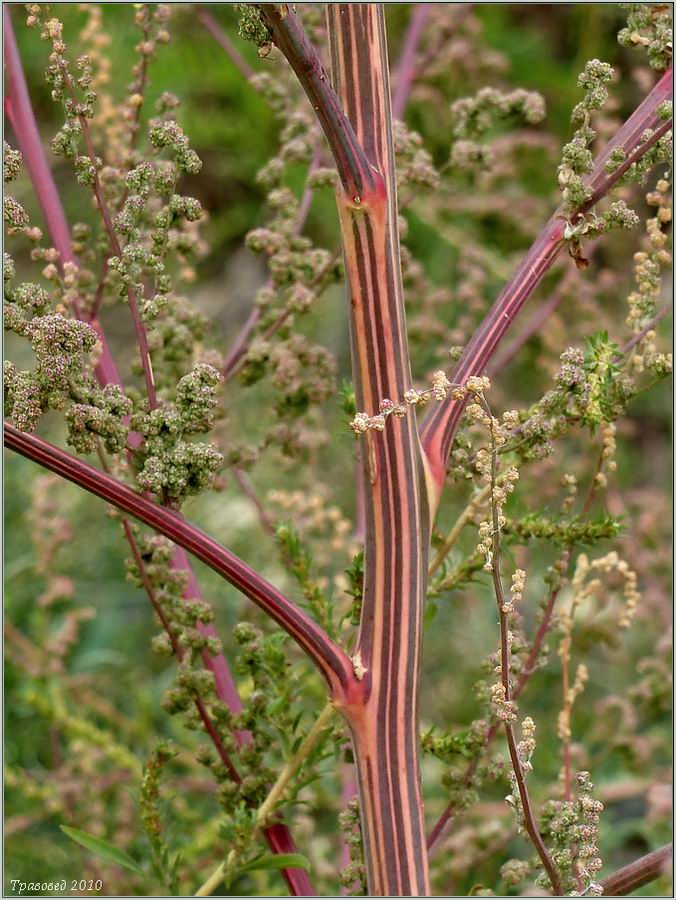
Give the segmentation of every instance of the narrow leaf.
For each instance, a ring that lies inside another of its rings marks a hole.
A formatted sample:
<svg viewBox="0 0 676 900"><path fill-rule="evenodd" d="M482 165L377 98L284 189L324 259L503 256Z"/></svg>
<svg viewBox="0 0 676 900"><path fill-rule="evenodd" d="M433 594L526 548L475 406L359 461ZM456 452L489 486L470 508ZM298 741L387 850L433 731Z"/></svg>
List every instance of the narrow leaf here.
<svg viewBox="0 0 676 900"><path fill-rule="evenodd" d="M116 864L139 874L144 874L143 870L133 858L117 847L105 840L69 826L61 825L61 830L72 840L97 856L110 863Z"/></svg>

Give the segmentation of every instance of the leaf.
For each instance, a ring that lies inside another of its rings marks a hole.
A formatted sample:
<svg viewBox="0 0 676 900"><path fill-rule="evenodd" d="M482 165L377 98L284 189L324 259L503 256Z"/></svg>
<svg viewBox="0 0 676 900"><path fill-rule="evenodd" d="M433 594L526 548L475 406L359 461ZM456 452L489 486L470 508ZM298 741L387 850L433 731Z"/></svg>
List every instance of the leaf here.
<svg viewBox="0 0 676 900"><path fill-rule="evenodd" d="M268 854L257 858L244 865L238 870L238 874L249 871L279 869L302 869L306 871L310 870L310 864L306 857L298 853L289 853L285 854Z"/></svg>
<svg viewBox="0 0 676 900"><path fill-rule="evenodd" d="M61 829L71 840L108 862L121 866L139 874L144 874L144 871L134 859L126 853L106 840L68 826L60 825Z"/></svg>

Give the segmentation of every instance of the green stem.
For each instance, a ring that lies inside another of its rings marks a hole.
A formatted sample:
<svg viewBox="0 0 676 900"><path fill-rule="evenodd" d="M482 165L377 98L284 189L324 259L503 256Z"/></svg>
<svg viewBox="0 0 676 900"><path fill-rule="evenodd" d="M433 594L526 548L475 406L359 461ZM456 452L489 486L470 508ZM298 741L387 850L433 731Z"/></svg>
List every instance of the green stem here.
<svg viewBox="0 0 676 900"><path fill-rule="evenodd" d="M266 825L267 821L282 797L288 785L317 744L323 731L329 723L334 714L335 710L333 703L329 702L324 708L294 755L286 764L265 800L258 810L254 827L254 834ZM195 893L195 897L210 896L213 892L223 881L226 869L226 863L221 863Z"/></svg>

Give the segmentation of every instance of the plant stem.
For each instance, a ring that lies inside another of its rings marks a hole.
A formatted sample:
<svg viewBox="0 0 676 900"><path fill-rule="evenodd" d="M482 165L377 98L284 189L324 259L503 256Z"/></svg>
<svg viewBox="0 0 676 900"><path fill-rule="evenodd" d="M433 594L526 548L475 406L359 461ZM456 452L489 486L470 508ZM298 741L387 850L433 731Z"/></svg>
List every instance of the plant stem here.
<svg viewBox="0 0 676 900"><path fill-rule="evenodd" d="M605 896L610 897L625 896L630 894L647 884L668 873L673 855L673 844L669 844L625 866L601 881Z"/></svg>
<svg viewBox="0 0 676 900"><path fill-rule="evenodd" d="M333 696L342 699L350 696L355 683L351 663L346 655L325 633L319 626L268 582L229 551L196 527L185 521L181 515L155 503L87 463L35 436L21 432L6 422L4 426L4 438L6 446L83 488L154 529L194 555L253 601L281 626L309 656L327 680Z"/></svg>
<svg viewBox="0 0 676 900"><path fill-rule="evenodd" d="M285 765L257 814L254 831L264 827L281 799L286 788L298 770L313 750L334 714L336 708L330 701L324 708L294 755ZM196 891L195 896L209 896L221 883L225 874L225 864L221 863L200 888Z"/></svg>
<svg viewBox="0 0 676 900"><path fill-rule="evenodd" d="M494 431L493 418L488 405L484 399L482 404L491 421L490 429L491 443L491 472L490 481L493 534L492 539L492 577L498 609L500 627L501 661L500 670L505 702L510 708L512 701L510 670L509 627L507 615L504 611L505 601L500 570L500 529L499 510L494 498L497 484L498 449ZM511 763L521 802L525 829L529 836L548 876L556 896L563 896L559 874L551 858L540 833L530 799L523 766L519 754L511 718L505 718L504 723Z"/></svg>
<svg viewBox="0 0 676 900"><path fill-rule="evenodd" d="M428 895L430 889L425 845L419 767L417 694L423 609L426 591L429 530L425 476L414 416L410 410L399 427L363 439L365 527L364 598L357 649L353 659L360 692L347 703L336 703L350 724L360 789L362 821L370 893L380 896ZM316 111L336 162L341 183L337 196L350 301L353 371L359 409L377 411L380 399L401 397L411 385L399 250L396 189L384 13L381 4L328 4L328 25L335 91L290 6L264 4L261 9L274 41L292 66Z"/></svg>
<svg viewBox="0 0 676 900"><path fill-rule="evenodd" d="M334 703L328 702L292 758L284 767L264 802L258 810L256 826L260 827L265 824L281 799L287 786L305 760L317 745L322 733L331 720L335 712Z"/></svg>
<svg viewBox="0 0 676 900"><path fill-rule="evenodd" d="M382 186L379 174L358 138L348 115L344 113L339 99L331 84L317 52L309 40L298 20L291 4L260 4L261 14L272 34L272 39L293 68L315 111L327 139L338 169L339 176L345 192L356 202L367 191L372 192Z"/></svg>

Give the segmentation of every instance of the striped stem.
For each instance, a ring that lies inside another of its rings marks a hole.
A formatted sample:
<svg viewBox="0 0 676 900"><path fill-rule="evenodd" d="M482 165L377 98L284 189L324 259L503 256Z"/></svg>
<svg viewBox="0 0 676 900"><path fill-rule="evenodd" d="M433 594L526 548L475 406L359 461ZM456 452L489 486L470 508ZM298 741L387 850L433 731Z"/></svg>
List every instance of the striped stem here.
<svg viewBox="0 0 676 900"><path fill-rule="evenodd" d="M470 376L480 374L486 367L515 318L567 243L563 237L565 220L558 211L550 219L470 340L451 377L452 381L462 383ZM639 161L655 142L672 128L671 121L665 122L658 116L657 107L672 96L672 76L670 68L611 140L596 161L587 183L593 190L592 198L579 209L578 214L583 214L611 190L625 171L635 162ZM448 456L464 407L464 403L448 399L431 411L421 426L421 440L432 476L431 503L436 508L443 487ZM605 164L614 149L623 149L627 157L623 165L610 174L605 171ZM655 131L650 139L641 144L641 137L647 128Z"/></svg>
<svg viewBox="0 0 676 900"><path fill-rule="evenodd" d="M364 596L357 650L352 660L361 690L338 706L351 727L360 792L363 830L370 894L378 896L430 895L419 768L417 695L418 691L422 614L426 590L429 531L425 471L413 412L409 411L405 419L381 433L362 437L365 520ZM273 40L292 66L315 110L336 162L341 184L337 192L348 291L350 299L353 373L359 408L376 414L381 399L402 397L411 384L401 279L388 62L382 4L331 4L327 6L335 91L289 4L263 4L261 10Z"/></svg>
<svg viewBox="0 0 676 900"><path fill-rule="evenodd" d="M364 669L365 698L362 705L345 711L352 730L360 791L370 893L381 896L428 895L429 887L418 757L418 721L417 702L422 612L426 592L428 540L424 474L414 414L410 411L405 420L381 433L362 437L365 517L365 569L364 596L357 652ZM362 194L359 204L341 190L338 196L347 282L351 305L351 336L354 379L359 408L377 413L381 398L400 398L411 385L400 266L387 52L382 4L330 5L328 16L334 80L344 110L367 156L382 175L382 186Z"/></svg>

